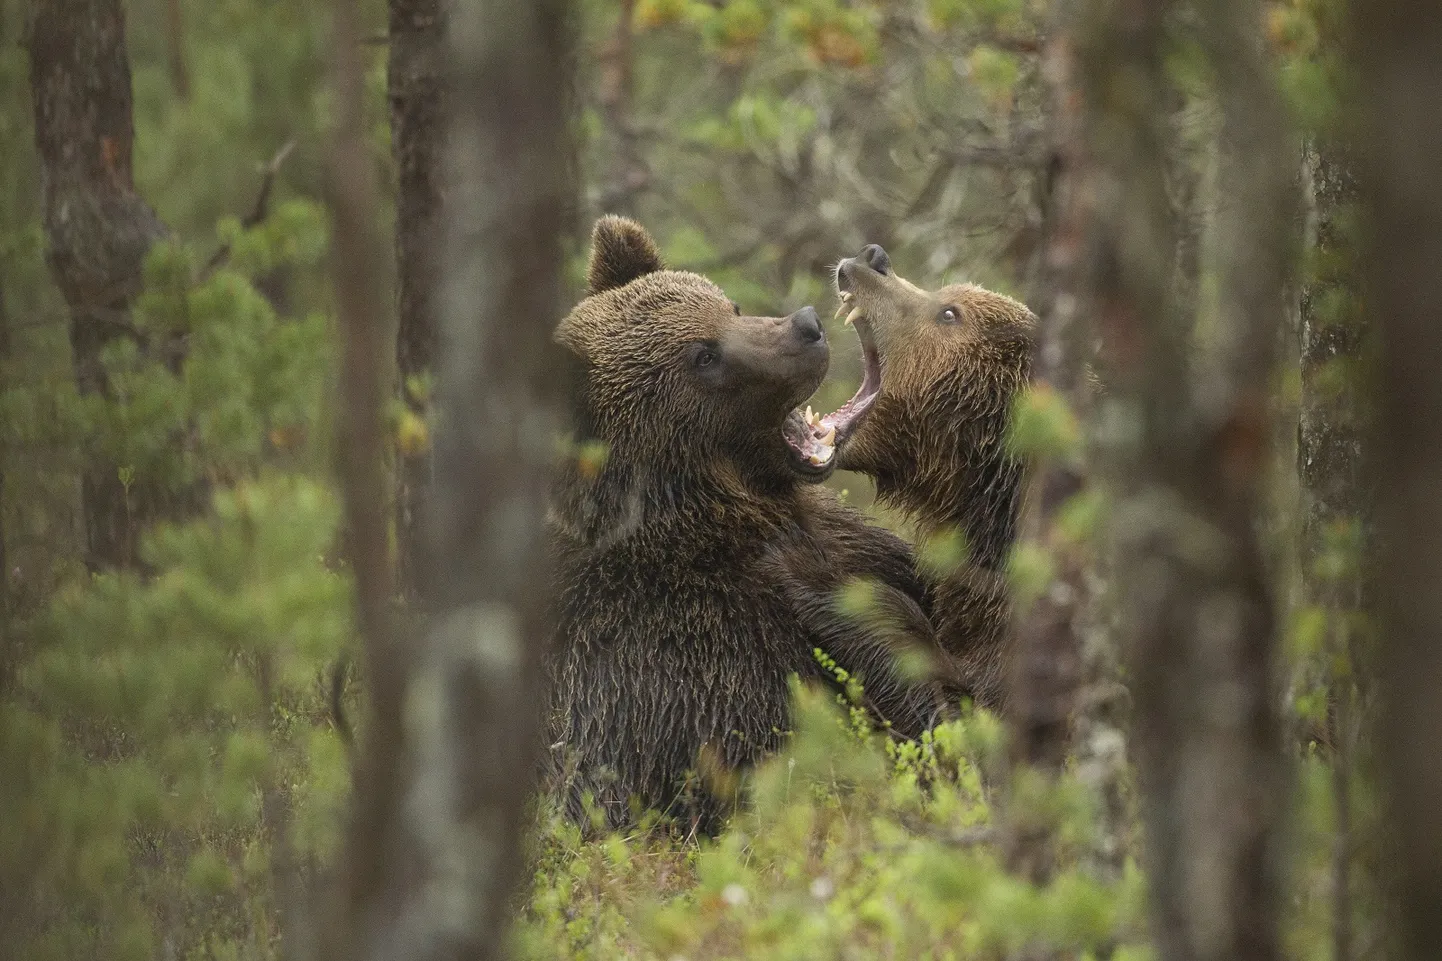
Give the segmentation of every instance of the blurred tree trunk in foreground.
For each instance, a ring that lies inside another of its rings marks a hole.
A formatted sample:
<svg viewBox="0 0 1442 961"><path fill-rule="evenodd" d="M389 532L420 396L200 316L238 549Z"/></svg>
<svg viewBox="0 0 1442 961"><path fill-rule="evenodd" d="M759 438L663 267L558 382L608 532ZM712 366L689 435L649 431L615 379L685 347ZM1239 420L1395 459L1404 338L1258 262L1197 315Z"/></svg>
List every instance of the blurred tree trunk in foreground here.
<svg viewBox="0 0 1442 961"><path fill-rule="evenodd" d="M1364 416L1361 397L1363 352L1367 332L1355 309L1350 242L1341 219L1357 200L1350 154L1339 141L1318 139L1308 148L1307 161L1315 217L1314 268L1304 287L1301 308L1301 405L1298 436L1298 470L1306 497L1303 524L1308 597L1319 601L1331 591L1314 568L1339 524L1366 524L1366 497L1362 488Z"/></svg>
<svg viewBox="0 0 1442 961"><path fill-rule="evenodd" d="M1066 535L1058 525L1067 502L1084 489L1077 418L1087 406L1085 319L1082 315L1085 256L1091 213L1082 101L1076 92L1075 2L1058 1L1043 51L1042 65L1047 84L1048 168L1038 289L1033 302L1039 315L1030 401L1041 414L1062 420L1057 433L1074 439L1074 449L1035 451L1022 525L1023 544L1045 551L1055 566L1055 577L1028 610L1018 610L1008 715L1012 720L1014 761L1051 777L1061 773L1066 759L1081 667L1080 618L1088 596L1083 576L1083 544ZM1025 799L1015 798L1008 855L1013 870L1039 884L1050 878L1052 857L1049 827L1025 811Z"/></svg>
<svg viewBox="0 0 1442 961"><path fill-rule="evenodd" d="M82 395L109 393L109 383L100 358L106 346L117 338L141 339L130 322L129 306L141 289L143 262L152 245L168 232L155 213L135 191L132 164L133 137L131 75L126 47L124 13L120 0L34 0L28 37L36 143L42 160L47 254L50 271L71 312L70 337L77 386ZM81 481L88 564L95 569L133 564L138 534L163 507L163 497L143 478L121 477L133 465L119 464L100 451L90 450Z"/></svg>
<svg viewBox="0 0 1442 961"><path fill-rule="evenodd" d="M1442 591L1442 526L1437 509L1442 497L1442 316L1436 287L1442 275L1442 179L1437 176L1438 157L1442 157L1442 126L1437 119L1442 100L1442 22L1433 3L1422 0L1381 0L1355 4L1354 34L1363 121L1359 142L1359 191L1370 213L1368 244L1362 260L1370 323L1378 330L1380 353L1377 393L1377 513L1380 566L1374 580L1381 618L1383 706L1379 750L1389 780L1390 822L1396 832L1394 892L1400 897L1404 957L1418 961L1442 956L1442 756L1442 711Z"/></svg>
<svg viewBox="0 0 1442 961"><path fill-rule="evenodd" d="M367 684L373 691L351 848L345 907L331 957L490 959L501 956L507 900L520 876L524 813L537 765L548 578L543 528L550 467L563 424L566 386L552 360L551 333L562 312L562 238L571 201L566 123L570 29L563 0L471 0L448 11L447 96L451 117L446 155L443 272L438 294L438 411L434 479L426 496L424 565L417 573L427 624L410 686L400 687L409 668L367 622ZM348 27L340 42L355 56L354 13L342 2ZM401 744L401 702L407 705L409 743Z"/></svg>
<svg viewBox="0 0 1442 961"><path fill-rule="evenodd" d="M339 469L345 496L345 542L355 582L359 628L364 647L364 685L369 700L360 759L356 767L354 802L345 862L343 911L326 933L328 958L349 958L374 953L375 947L364 947L379 925L395 916L394 861L401 848L399 812L403 795L403 701L411 665L395 634L389 608L393 590L387 535L382 408L385 316L384 243L374 216L377 192L366 141L359 0L334 0L332 77L338 119L329 158L328 189L332 218L332 269L342 345Z"/></svg>
<svg viewBox="0 0 1442 961"><path fill-rule="evenodd" d="M1117 541L1119 597L1136 707L1134 738L1139 763L1154 919L1161 957L1167 961L1270 961L1281 956L1278 935L1279 881L1273 833L1285 802L1272 679L1275 621L1270 585L1254 526L1261 503L1269 434L1267 399L1287 273L1291 166L1279 96L1262 50L1259 10L1252 0L1213 0L1198 4L1199 38L1212 70L1223 121L1220 230L1218 348L1199 357L1170 286L1178 233L1164 183L1167 4L1093 4L1083 68L1099 179L1097 203L1101 223L1097 310L1111 373L1106 456L1117 499L1112 517Z"/></svg>
<svg viewBox="0 0 1442 961"><path fill-rule="evenodd" d="M1357 208L1355 132L1343 117L1310 133L1303 169L1309 187L1312 234L1299 311L1300 397L1297 431L1297 469L1302 497L1300 562L1307 616L1323 626L1318 659L1327 695L1324 728L1314 716L1305 735L1324 741L1330 755L1335 824L1332 859L1332 961L1349 961L1353 957L1354 885L1354 864L1369 833L1365 807L1359 827L1353 804L1354 773L1372 752L1362 733L1368 721L1375 669L1358 640L1362 614L1371 612L1374 598L1367 582L1373 544L1371 450L1366 438L1373 415L1368 393L1374 339L1361 311L1354 218ZM1348 37L1345 3L1317 7L1319 45L1326 55L1331 83L1351 94L1350 79L1339 67Z"/></svg>
<svg viewBox="0 0 1442 961"><path fill-rule="evenodd" d="M1301 391L1297 436L1297 466L1303 498L1301 570L1307 606L1325 615L1324 666L1328 697L1324 731L1308 732L1324 737L1331 759L1336 824L1333 859L1333 961L1349 961L1352 955L1352 868L1358 842L1353 830L1352 777L1361 740L1367 671L1357 654L1354 634L1358 613L1371 609L1363 571L1370 542L1371 509L1364 437L1369 412L1364 405L1367 328L1358 315L1353 252L1343 221L1357 200L1352 158L1338 141L1317 139L1308 147L1306 159L1314 227L1311 262L1300 304L1300 357Z"/></svg>
<svg viewBox="0 0 1442 961"><path fill-rule="evenodd" d="M543 526L552 464L563 429L568 387L556 366L551 334L564 309L562 243L573 204L567 112L572 50L566 0L480 0L456 5L448 27L450 122L446 158L445 256L440 290L436 470L425 517L428 548L420 575L428 623L419 699L427 708L418 746L414 828L434 883L410 912L447 956L486 959L500 956L507 900L521 875L525 802L534 788L538 759L549 581ZM471 908L463 919L453 916L455 899Z"/></svg>
<svg viewBox="0 0 1442 961"><path fill-rule="evenodd" d="M9 693L12 674L16 666L11 660L14 656L11 632L11 577L6 544L6 526L3 515L0 515L0 700ZM0 378L9 368L11 353L10 320L5 297L5 277L0 273ZM10 464L8 445L0 439L0 505L4 502L6 471ZM0 898L0 917L4 917L7 906ZM0 944L4 944L3 922L0 922ZM0 379L0 393L10 386Z"/></svg>
<svg viewBox="0 0 1442 961"><path fill-rule="evenodd" d="M398 316L396 358L401 399L411 415L423 424L430 406L423 385L435 365L435 315L439 276L440 184L444 118L442 70L444 15L441 0L390 0L388 78L393 157L398 171L395 240ZM407 596L414 596L421 535L424 492L429 482L432 465L428 436L412 427L401 432L397 497L398 572L401 588Z"/></svg>
<svg viewBox="0 0 1442 961"><path fill-rule="evenodd" d="M612 142L613 160L602 181L600 207L605 212L635 217L638 196L650 186L651 174L644 157L641 137L632 114L634 90L635 28L635 0L620 0L615 32L598 53L600 71L597 96L608 137Z"/></svg>

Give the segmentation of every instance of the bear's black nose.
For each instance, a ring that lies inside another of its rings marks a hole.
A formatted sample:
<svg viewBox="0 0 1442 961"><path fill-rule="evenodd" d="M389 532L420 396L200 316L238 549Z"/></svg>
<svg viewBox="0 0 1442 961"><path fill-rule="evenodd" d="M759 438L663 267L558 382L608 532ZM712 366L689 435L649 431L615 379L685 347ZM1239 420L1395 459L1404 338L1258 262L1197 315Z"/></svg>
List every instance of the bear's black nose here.
<svg viewBox="0 0 1442 961"><path fill-rule="evenodd" d="M861 251L859 258L873 270L884 275L891 273L891 264L888 254L880 245L868 244Z"/></svg>
<svg viewBox="0 0 1442 961"><path fill-rule="evenodd" d="M804 342L811 343L821 340L823 333L819 319L814 307L808 306L791 315L791 321L793 328Z"/></svg>

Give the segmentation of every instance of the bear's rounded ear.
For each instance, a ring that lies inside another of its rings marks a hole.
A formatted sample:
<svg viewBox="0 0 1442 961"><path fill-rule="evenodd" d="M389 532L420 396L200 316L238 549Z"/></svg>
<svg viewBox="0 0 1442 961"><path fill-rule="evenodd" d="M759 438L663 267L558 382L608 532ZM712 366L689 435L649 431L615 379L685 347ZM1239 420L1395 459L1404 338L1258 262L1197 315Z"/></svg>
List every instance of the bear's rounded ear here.
<svg viewBox="0 0 1442 961"><path fill-rule="evenodd" d="M616 215L607 215L598 220L593 230L588 275L589 294L593 295L622 286L643 275L663 270L664 266L657 246L647 231L636 221Z"/></svg>

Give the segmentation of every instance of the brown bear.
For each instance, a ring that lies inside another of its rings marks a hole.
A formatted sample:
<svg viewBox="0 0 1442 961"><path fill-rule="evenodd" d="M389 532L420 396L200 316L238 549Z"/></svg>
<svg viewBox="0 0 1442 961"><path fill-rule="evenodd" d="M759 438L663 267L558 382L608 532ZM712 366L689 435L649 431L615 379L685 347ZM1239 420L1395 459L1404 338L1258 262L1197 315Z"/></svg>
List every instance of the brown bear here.
<svg viewBox="0 0 1442 961"><path fill-rule="evenodd" d="M868 244L857 257L840 260L834 275L842 308L862 339L868 379L880 382L870 411L839 452L839 466L873 477L880 503L899 508L914 522L923 541L954 531L962 536L966 559L935 584L934 621L937 640L958 660L963 689L982 706L996 708L1004 701L1010 611L1003 569L1016 534L1022 489L1022 465L1008 450L1006 436L1014 400L1030 379L1036 318L1025 305L972 284L952 284L935 291L924 291L896 274L884 249Z"/></svg>
<svg viewBox="0 0 1442 961"><path fill-rule="evenodd" d="M835 468L835 450L857 427L860 417L845 410L825 421L797 409L821 383L830 361L825 332L810 306L784 317L745 317L720 288L700 275L666 269L653 241L638 223L609 215L593 231L587 295L560 324L555 338L579 363L574 415L577 452L559 471L550 522L558 575L556 625L550 659L552 761L568 814L580 820L588 795L611 827L629 822L638 806L666 811L704 831L715 830L729 802L687 778L705 760L729 771L745 768L779 746L789 723L789 677L824 678L812 649L823 648L843 667L864 677L872 707L902 735L916 735L933 723L945 704L937 685L901 676L891 656L897 643L931 644L926 587L903 540L870 525L816 484ZM837 616L832 597L854 572L874 579L893 618L885 629Z"/></svg>

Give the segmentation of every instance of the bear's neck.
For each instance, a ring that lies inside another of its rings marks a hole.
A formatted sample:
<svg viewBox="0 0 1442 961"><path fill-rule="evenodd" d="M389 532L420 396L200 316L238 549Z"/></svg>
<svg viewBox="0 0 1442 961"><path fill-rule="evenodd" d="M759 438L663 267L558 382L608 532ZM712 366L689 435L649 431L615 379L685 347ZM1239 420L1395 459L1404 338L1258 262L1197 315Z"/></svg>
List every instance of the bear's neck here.
<svg viewBox="0 0 1442 961"><path fill-rule="evenodd" d="M923 445L911 469L878 476L878 497L909 515L924 538L956 531L964 536L969 564L990 570L1001 570L1018 532L1023 477L1022 464L1008 452L1006 437L1014 392L981 396L961 386L950 405L927 411L911 425L911 434Z"/></svg>
<svg viewBox="0 0 1442 961"><path fill-rule="evenodd" d="M737 525L769 527L794 513L798 500L798 483L792 478L744 479L727 469L706 471L675 464L650 464L612 460L593 478L582 477L574 467L564 472L553 500L553 518L572 538L589 548L602 550L635 539L676 538L680 555L702 546L715 532L725 530L732 540ZM717 524L724 515L727 524Z"/></svg>

